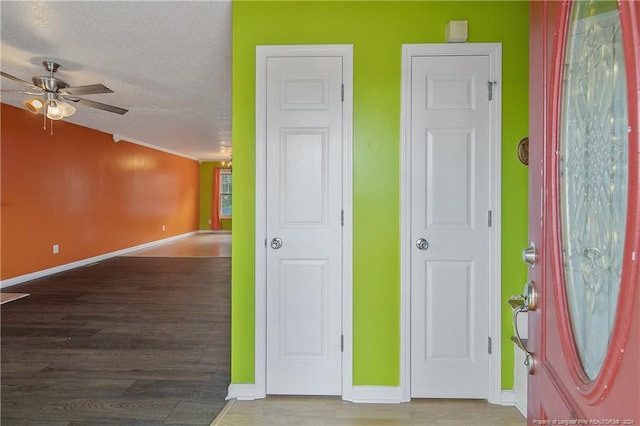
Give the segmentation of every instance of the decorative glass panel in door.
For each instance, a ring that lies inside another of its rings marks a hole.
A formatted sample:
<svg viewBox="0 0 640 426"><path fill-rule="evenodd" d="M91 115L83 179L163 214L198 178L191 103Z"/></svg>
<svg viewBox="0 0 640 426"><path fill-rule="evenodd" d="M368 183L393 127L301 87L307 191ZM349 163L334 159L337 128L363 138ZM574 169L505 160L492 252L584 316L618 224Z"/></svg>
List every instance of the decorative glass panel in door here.
<svg viewBox="0 0 640 426"><path fill-rule="evenodd" d="M573 5L570 17L565 55L560 113L559 164L559 199L562 256L565 287L574 341L584 373L591 381L597 377L606 356L615 319L620 286L624 250L628 188L628 121L626 76L619 15L616 1L577 1Z"/></svg>

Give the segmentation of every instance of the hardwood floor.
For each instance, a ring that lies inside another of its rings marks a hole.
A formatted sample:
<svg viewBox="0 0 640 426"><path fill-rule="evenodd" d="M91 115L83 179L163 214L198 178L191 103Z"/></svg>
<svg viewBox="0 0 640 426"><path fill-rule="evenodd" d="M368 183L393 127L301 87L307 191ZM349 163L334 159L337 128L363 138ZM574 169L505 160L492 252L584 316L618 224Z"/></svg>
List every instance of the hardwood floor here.
<svg viewBox="0 0 640 426"><path fill-rule="evenodd" d="M1 305L1 425L94 425L111 424L134 425L183 424L209 425L224 405L230 378L230 257L117 257L102 262L8 288L7 291L30 293L29 297Z"/></svg>
<svg viewBox="0 0 640 426"><path fill-rule="evenodd" d="M163 244L150 248L138 250L126 255L126 256L161 257L231 257L231 233L225 232L203 232L184 238L179 239L169 243Z"/></svg>
<svg viewBox="0 0 640 426"><path fill-rule="evenodd" d="M276 426L285 425L308 426L434 426L439 425L462 426L525 426L526 420L516 408L491 405L485 401L473 400L416 399L404 404L355 404L343 401L336 397L297 397L269 396L265 399L253 401L231 401L214 421L211 426Z"/></svg>

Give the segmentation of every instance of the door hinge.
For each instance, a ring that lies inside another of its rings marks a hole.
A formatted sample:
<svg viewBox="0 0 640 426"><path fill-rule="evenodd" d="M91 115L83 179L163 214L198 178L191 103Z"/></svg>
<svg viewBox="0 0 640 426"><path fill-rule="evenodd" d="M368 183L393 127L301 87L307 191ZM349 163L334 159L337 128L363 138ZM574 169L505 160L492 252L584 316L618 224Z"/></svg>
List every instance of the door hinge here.
<svg viewBox="0 0 640 426"><path fill-rule="evenodd" d="M344 101L344 84L342 84L341 87L341 101Z"/></svg>
<svg viewBox="0 0 640 426"><path fill-rule="evenodd" d="M264 243L265 249L267 246L267 240L265 237Z"/></svg>
<svg viewBox="0 0 640 426"><path fill-rule="evenodd" d="M341 335L340 344L341 352L344 352L344 335Z"/></svg>
<svg viewBox="0 0 640 426"><path fill-rule="evenodd" d="M492 338L490 337L488 337L488 354L492 354Z"/></svg>
<svg viewBox="0 0 640 426"><path fill-rule="evenodd" d="M488 212L488 227L492 227L492 212L490 209Z"/></svg>
<svg viewBox="0 0 640 426"><path fill-rule="evenodd" d="M496 82L498 81L488 81L488 99L490 102L493 98L493 86L498 83Z"/></svg>
<svg viewBox="0 0 640 426"><path fill-rule="evenodd" d="M344 227L344 210L341 210L341 226Z"/></svg>

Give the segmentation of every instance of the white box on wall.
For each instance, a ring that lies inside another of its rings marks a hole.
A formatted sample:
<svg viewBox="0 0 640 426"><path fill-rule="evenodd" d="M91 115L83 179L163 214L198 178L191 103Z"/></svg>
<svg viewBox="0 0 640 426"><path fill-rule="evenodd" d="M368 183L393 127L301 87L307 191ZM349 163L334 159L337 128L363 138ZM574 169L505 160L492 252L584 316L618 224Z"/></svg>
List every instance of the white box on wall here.
<svg viewBox="0 0 640 426"><path fill-rule="evenodd" d="M455 21L449 21L446 26L445 34L446 38L446 42L450 43L453 42L465 42L468 37L468 20L457 20Z"/></svg>

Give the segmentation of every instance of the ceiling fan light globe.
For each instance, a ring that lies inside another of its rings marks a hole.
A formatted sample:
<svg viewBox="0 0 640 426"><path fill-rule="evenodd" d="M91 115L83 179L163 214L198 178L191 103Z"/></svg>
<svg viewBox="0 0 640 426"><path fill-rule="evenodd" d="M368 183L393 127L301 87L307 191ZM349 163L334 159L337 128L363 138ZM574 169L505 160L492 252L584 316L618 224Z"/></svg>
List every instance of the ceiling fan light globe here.
<svg viewBox="0 0 640 426"><path fill-rule="evenodd" d="M65 117L69 117L76 113L76 108L68 103L61 101L57 101L57 106L61 112L64 118Z"/></svg>
<svg viewBox="0 0 640 426"><path fill-rule="evenodd" d="M64 117L62 111L57 106L53 106L49 105L47 109L47 113L46 114L47 118L48 118L52 120L60 120Z"/></svg>
<svg viewBox="0 0 640 426"><path fill-rule="evenodd" d="M26 109L31 112L31 113L36 114L40 112L44 106L44 104L42 100L38 98L34 98L23 101L23 104L25 108Z"/></svg>

